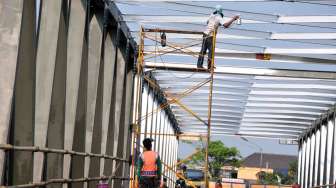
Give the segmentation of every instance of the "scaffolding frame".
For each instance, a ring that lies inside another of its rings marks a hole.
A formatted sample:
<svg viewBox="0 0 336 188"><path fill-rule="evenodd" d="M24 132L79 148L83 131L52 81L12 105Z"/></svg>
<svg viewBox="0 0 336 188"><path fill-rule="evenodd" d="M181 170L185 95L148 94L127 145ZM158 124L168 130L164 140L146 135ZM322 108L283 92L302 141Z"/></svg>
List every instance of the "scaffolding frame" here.
<svg viewBox="0 0 336 188"><path fill-rule="evenodd" d="M190 136L202 138L206 137L205 149L204 182L206 187L209 187L209 153L208 149L210 140L211 132L212 101L213 95L213 86L215 63L214 56L215 58L216 38L216 31L212 35L212 46L212 56L207 58L211 60L209 69L199 68L196 69L197 72L205 72L209 73L209 78L190 88L185 89L184 91L175 96L168 93L164 93L164 96L168 99L166 104L161 104L159 108L154 110L150 113L142 116L140 111L141 105L142 82L147 81L150 87L161 90L160 88L153 79L145 75L145 63L146 59L155 58L162 55L172 53L178 51L187 55L198 57L194 53L186 48L202 44L198 43L185 45L172 44L166 41L166 46L173 49L169 51L161 52L157 50L157 46L160 42L156 36L149 35L148 33L164 33L187 34L192 34L203 35L203 32L178 30L162 29L157 28L153 29L141 27L139 34L138 56L136 66L137 69L136 74L136 78L137 86L135 90L136 97L135 102L135 124L132 132L132 155L131 182L130 187L135 188L137 184L136 169L136 152L140 146L139 137L140 139L140 134L147 134L140 131L140 124L144 117L148 117L158 112L162 109L169 107L170 104L174 103L191 115L196 119L204 124L207 128L207 135L184 135L186 136ZM208 83L209 83L208 108L208 116L207 121L202 120L198 115L180 101L184 97L190 94ZM145 39L153 40L156 44L155 52L146 52L145 47ZM194 187L193 183L178 173L174 171L173 167L163 164L167 168L163 172L170 170L174 172L176 176L183 179ZM176 138L177 137L182 135L178 133L175 133ZM175 162L175 167L180 163ZM197 55L202 56L202 53ZM173 136L172 134L167 136ZM204 35L202 39L204 40Z"/></svg>

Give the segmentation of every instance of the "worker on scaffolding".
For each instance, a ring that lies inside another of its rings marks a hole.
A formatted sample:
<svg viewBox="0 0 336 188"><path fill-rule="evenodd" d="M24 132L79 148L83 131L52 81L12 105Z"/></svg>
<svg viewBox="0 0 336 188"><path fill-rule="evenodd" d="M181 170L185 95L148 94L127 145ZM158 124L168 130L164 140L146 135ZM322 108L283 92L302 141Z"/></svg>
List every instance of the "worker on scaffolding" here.
<svg viewBox="0 0 336 188"><path fill-rule="evenodd" d="M207 26L205 32L204 30L202 46L199 56L197 64L197 68L203 68L203 63L206 52L208 49L208 69L212 68L211 67L212 52L213 42L213 34L218 28L221 24L224 28L227 28L231 26L231 25L234 21L239 19L239 16L235 16L232 18L227 22L224 21L223 9L221 5L217 5L215 10L210 16L207 22Z"/></svg>
<svg viewBox="0 0 336 188"><path fill-rule="evenodd" d="M140 188L159 188L161 179L162 164L159 155L154 151L152 151L152 141L154 141L150 138L146 138L143 140L144 152L139 156L138 163L138 169L137 173L139 180Z"/></svg>

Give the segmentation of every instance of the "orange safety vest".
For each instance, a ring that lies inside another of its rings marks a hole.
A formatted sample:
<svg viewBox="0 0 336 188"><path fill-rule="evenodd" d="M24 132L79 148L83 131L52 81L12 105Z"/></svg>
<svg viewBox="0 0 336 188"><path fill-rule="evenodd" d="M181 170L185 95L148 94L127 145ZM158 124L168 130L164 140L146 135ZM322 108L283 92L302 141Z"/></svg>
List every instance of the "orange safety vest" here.
<svg viewBox="0 0 336 188"><path fill-rule="evenodd" d="M143 161L143 165L141 171L141 176L156 176L157 174L157 167L156 163L158 156L158 154L156 152L152 151L144 151L141 157Z"/></svg>

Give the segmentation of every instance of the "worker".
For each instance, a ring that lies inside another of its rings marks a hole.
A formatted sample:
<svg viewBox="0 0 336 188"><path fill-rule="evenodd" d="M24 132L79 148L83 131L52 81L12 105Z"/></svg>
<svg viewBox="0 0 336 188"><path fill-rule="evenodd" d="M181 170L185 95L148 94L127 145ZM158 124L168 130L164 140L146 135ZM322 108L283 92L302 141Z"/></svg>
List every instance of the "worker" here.
<svg viewBox="0 0 336 188"><path fill-rule="evenodd" d="M204 55L205 55L208 49L208 69L212 68L211 67L212 52L213 42L213 34L216 30L217 33L217 30L220 25L226 28L230 27L234 21L240 19L239 16L235 16L232 18L227 22L224 21L223 9L221 5L217 5L215 10L210 16L208 19L206 29L203 34L203 38L202 47L199 56L197 64L197 68L203 68Z"/></svg>
<svg viewBox="0 0 336 188"><path fill-rule="evenodd" d="M152 151L152 141L154 141L150 138L146 138L143 140L144 152L139 156L138 163L138 170L137 174L139 179L140 187L138 188L159 188L160 184L162 167L161 161L158 154L154 151Z"/></svg>

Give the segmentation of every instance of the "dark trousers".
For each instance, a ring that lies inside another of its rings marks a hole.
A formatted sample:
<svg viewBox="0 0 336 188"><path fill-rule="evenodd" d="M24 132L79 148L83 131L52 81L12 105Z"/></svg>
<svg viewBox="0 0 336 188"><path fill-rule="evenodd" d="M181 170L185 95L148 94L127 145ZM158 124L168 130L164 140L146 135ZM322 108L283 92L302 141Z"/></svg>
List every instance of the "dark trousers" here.
<svg viewBox="0 0 336 188"><path fill-rule="evenodd" d="M158 178L156 177L142 177L140 180L140 187L138 188L159 188L160 184L160 182Z"/></svg>
<svg viewBox="0 0 336 188"><path fill-rule="evenodd" d="M203 39L202 46L199 56L197 64L197 67L200 68L203 66L204 57L207 51L208 51L208 68L209 66L209 62L211 65L212 53L213 41L213 37L205 34L203 34Z"/></svg>

